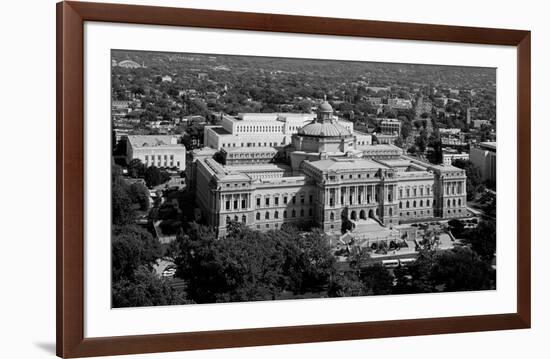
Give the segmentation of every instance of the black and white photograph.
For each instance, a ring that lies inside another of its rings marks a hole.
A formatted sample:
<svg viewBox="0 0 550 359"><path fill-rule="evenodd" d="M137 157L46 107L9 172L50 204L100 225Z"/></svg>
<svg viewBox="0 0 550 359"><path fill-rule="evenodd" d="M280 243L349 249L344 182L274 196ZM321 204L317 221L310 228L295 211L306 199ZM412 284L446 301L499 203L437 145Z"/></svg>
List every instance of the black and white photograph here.
<svg viewBox="0 0 550 359"><path fill-rule="evenodd" d="M348 297L496 290L496 173L496 68L424 64L392 63L124 50L111 50L111 304L113 308Z"/></svg>

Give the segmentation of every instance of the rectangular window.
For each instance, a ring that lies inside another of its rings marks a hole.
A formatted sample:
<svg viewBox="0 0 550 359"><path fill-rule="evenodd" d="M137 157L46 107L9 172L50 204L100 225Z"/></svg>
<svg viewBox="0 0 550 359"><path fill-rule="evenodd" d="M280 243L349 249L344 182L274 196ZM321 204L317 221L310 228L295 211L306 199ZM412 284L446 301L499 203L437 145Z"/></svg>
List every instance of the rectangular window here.
<svg viewBox="0 0 550 359"><path fill-rule="evenodd" d="M236 209L238 208L238 201L236 200L234 200L233 204L233 208Z"/></svg>
<svg viewBox="0 0 550 359"><path fill-rule="evenodd" d="M258 207L261 205L261 199L258 197L256 202Z"/></svg>
<svg viewBox="0 0 550 359"><path fill-rule="evenodd" d="M313 197L311 194L309 197L309 202L310 204L313 203Z"/></svg>
<svg viewBox="0 0 550 359"><path fill-rule="evenodd" d="M275 205L278 205L279 203L279 197L275 197L274 200Z"/></svg>
<svg viewBox="0 0 550 359"><path fill-rule="evenodd" d="M246 208L246 200L243 199L241 202L241 208Z"/></svg>
<svg viewBox="0 0 550 359"><path fill-rule="evenodd" d="M268 206L270 205L270 198L266 198L265 201L265 205Z"/></svg>
<svg viewBox="0 0 550 359"><path fill-rule="evenodd" d="M283 197L283 203L286 204L288 203L288 197L284 196L286 197Z"/></svg>
<svg viewBox="0 0 550 359"><path fill-rule="evenodd" d="M228 210L230 209L230 201L226 201L226 207L225 205L227 211Z"/></svg>

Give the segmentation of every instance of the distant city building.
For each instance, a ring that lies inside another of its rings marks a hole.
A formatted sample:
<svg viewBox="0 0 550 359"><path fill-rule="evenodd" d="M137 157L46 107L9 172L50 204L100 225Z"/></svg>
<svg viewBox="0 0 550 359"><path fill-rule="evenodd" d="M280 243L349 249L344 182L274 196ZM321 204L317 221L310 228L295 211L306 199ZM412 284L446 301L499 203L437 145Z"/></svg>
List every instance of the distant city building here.
<svg viewBox="0 0 550 359"><path fill-rule="evenodd" d="M399 135L395 134L391 134L373 133L374 137L376 138L377 144L392 144L392 146L399 137Z"/></svg>
<svg viewBox="0 0 550 359"><path fill-rule="evenodd" d="M461 133L461 129L459 128L439 128L439 131L441 135L458 135Z"/></svg>
<svg viewBox="0 0 550 359"><path fill-rule="evenodd" d="M143 66L138 63L134 61L130 60L123 60L118 63L118 66L123 68L127 68L134 69L140 68Z"/></svg>
<svg viewBox="0 0 550 359"><path fill-rule="evenodd" d="M315 114L279 113L242 113L235 117L223 114L220 126L206 126L204 133L204 145L218 150L222 148L239 147L264 147L283 146L289 144L291 136L304 126L314 120Z"/></svg>
<svg viewBox="0 0 550 359"><path fill-rule="evenodd" d="M413 108L412 107L412 101L407 99L395 98L390 98L392 99L388 99L388 106L393 109L399 109L404 110Z"/></svg>
<svg viewBox="0 0 550 359"><path fill-rule="evenodd" d="M439 106L446 106L448 102L448 98L444 97L437 97L439 98L434 98L434 103Z"/></svg>
<svg viewBox="0 0 550 359"><path fill-rule="evenodd" d="M477 119L472 121L473 123L473 127L477 129L478 129L485 125L490 125L490 121L486 120Z"/></svg>
<svg viewBox="0 0 550 359"><path fill-rule="evenodd" d="M307 123L298 121L293 125L299 127L290 137L290 143L283 148L274 146L259 146L255 138L255 146L220 146L223 164L213 158L216 149L208 148L192 151L187 180L196 191L196 199L201 211L201 217L217 229L219 236L225 236L229 221L236 221L258 230L278 229L285 223L313 223L329 233L339 233L343 222L349 221L358 226L365 224L384 230L405 221L461 217L466 215L466 176L464 170L451 166L432 165L404 155L401 148L391 145L358 145L359 134L353 130L353 124L339 121L334 117L331 105L325 102L319 106L315 120ZM249 131L260 131L264 142L281 143L275 136L284 136L284 121L279 121L280 114L257 114L265 120L252 124L244 119L228 118L232 131L225 130L227 135L238 137ZM271 132L260 126L280 126ZM216 143L205 139L206 143L220 144L219 137Z"/></svg>
<svg viewBox="0 0 550 359"><path fill-rule="evenodd" d="M441 137L441 142L443 146L449 146L462 147L467 146L467 143L459 138L453 137Z"/></svg>
<svg viewBox="0 0 550 359"><path fill-rule="evenodd" d="M366 102L373 106L377 106L382 104L382 98L380 97L367 97L366 100Z"/></svg>
<svg viewBox="0 0 550 359"><path fill-rule="evenodd" d="M178 143L178 136L164 135L129 135L123 138L126 140L126 159L127 163L136 158L141 160L146 167L152 166L168 168L176 167L181 171L185 170L186 160L186 147L182 144Z"/></svg>
<svg viewBox="0 0 550 359"><path fill-rule="evenodd" d="M391 87L389 86L385 87L369 86L365 86L366 90L370 90L375 92L384 91L391 91Z"/></svg>
<svg viewBox="0 0 550 359"><path fill-rule="evenodd" d="M401 125L401 121L397 119L379 119L379 123L382 134L395 134L400 135Z"/></svg>
<svg viewBox="0 0 550 359"><path fill-rule="evenodd" d="M496 142L482 142L476 147L472 147L470 150L470 161L476 166L480 169L482 180L496 181Z"/></svg>
<svg viewBox="0 0 550 359"><path fill-rule="evenodd" d="M468 153L450 152L444 152L443 155L443 164L446 165L452 165L453 161L458 159L463 160L469 160L469 155Z"/></svg>

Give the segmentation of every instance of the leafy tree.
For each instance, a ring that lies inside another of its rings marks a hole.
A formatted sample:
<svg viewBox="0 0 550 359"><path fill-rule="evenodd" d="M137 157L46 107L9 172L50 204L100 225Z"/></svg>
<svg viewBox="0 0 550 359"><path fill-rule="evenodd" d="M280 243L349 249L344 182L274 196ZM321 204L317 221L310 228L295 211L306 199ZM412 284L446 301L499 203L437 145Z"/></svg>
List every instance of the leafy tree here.
<svg viewBox="0 0 550 359"><path fill-rule="evenodd" d="M346 207L342 212L341 217L342 222L341 229L341 233L343 234L349 231L353 228L353 225L351 221L348 217L348 211Z"/></svg>
<svg viewBox="0 0 550 359"><path fill-rule="evenodd" d="M146 167L142 162L140 159L132 159L128 165L128 175L133 178L141 178L143 177L145 173Z"/></svg>
<svg viewBox="0 0 550 359"><path fill-rule="evenodd" d="M145 181L147 186L149 187L153 187L157 186L166 182L170 179L170 176L167 172L162 170L155 166L151 166L146 169L144 176Z"/></svg>
<svg viewBox="0 0 550 359"><path fill-rule="evenodd" d="M349 258L349 264L351 269L355 270L359 270L366 265L370 258L370 256L367 250L359 246L353 246L350 251Z"/></svg>
<svg viewBox="0 0 550 359"><path fill-rule="evenodd" d="M392 290L393 283L393 279L391 275L387 269L383 267L381 263L378 263L361 268L360 274L360 278L364 285L368 294L373 295L377 295L390 294Z"/></svg>
<svg viewBox="0 0 550 359"><path fill-rule="evenodd" d="M112 273L114 282L122 278L132 279L137 268L144 265L150 269L162 255L162 251L160 243L157 238L154 238L149 232L142 228L134 225L129 225L125 226L114 226L112 233L111 251L112 259Z"/></svg>
<svg viewBox="0 0 550 359"><path fill-rule="evenodd" d="M312 102L308 100L304 100L299 103L298 104L298 111L301 113L309 113L311 112Z"/></svg>
<svg viewBox="0 0 550 359"><path fill-rule="evenodd" d="M146 267L140 267L136 272L133 280L122 278L114 283L112 289L112 304L114 308L127 307L134 307L187 304L191 302L185 298L185 292L173 288L164 280L159 278Z"/></svg>
<svg viewBox="0 0 550 359"><path fill-rule="evenodd" d="M140 210L145 211L149 209L149 192L147 188L143 184L139 183L133 183L127 187L127 192L132 202L139 204Z"/></svg>
<svg viewBox="0 0 550 359"><path fill-rule="evenodd" d="M465 227L463 222L457 219L451 219L453 220L449 220L448 224L450 228L451 231L455 237L461 237L464 232L464 227Z"/></svg>
<svg viewBox="0 0 550 359"><path fill-rule="evenodd" d="M474 200L478 191L480 190L481 180L481 173L478 167L474 165L470 160L457 159L452 162L453 167L454 166L465 170L467 178L466 190L467 192L467 200Z"/></svg>
<svg viewBox="0 0 550 359"><path fill-rule="evenodd" d="M400 293L430 293L435 291L435 284L431 276L435 263L436 252L432 250L421 249L414 263L408 266L406 271L399 273L403 276L410 275L410 281L408 280L398 279L398 288L395 289L400 291Z"/></svg>
<svg viewBox="0 0 550 359"><path fill-rule="evenodd" d="M429 137L428 142L428 146L432 148L432 149L433 150L428 153L428 159L431 163L436 164L441 164L443 161L443 156L442 143L438 131L436 131Z"/></svg>
<svg viewBox="0 0 550 359"><path fill-rule="evenodd" d="M135 213L132 204L132 200L127 191L126 185L120 180L114 180L112 184L112 223L115 225L120 225L129 224L133 222L135 217Z"/></svg>
<svg viewBox="0 0 550 359"><path fill-rule="evenodd" d="M420 153L424 153L426 149L426 137L422 135L415 137L415 144L417 148Z"/></svg>
<svg viewBox="0 0 550 359"><path fill-rule="evenodd" d="M496 249L496 226L494 221L481 221L476 228L468 230L466 233L465 243L470 245L473 251L474 251L483 259L489 261L493 259Z"/></svg>
<svg viewBox="0 0 550 359"><path fill-rule="evenodd" d="M403 121L401 127L401 136L403 140L406 140L409 136L412 130L412 127L409 121Z"/></svg>
<svg viewBox="0 0 550 359"><path fill-rule="evenodd" d="M494 274L491 269L488 263L484 261L474 252L466 247L456 247L451 250L443 252L436 257L436 263L433 268L432 277L437 286L442 287L442 291L454 291L481 290L490 289Z"/></svg>
<svg viewBox="0 0 550 359"><path fill-rule="evenodd" d="M174 260L178 268L178 274L187 281L189 297L199 303L276 299L283 291L290 290L296 293L304 293L312 290L317 291L328 283L330 277L334 270L334 261L324 234L316 230L305 235L293 229L268 231L264 233L250 229L240 224L229 222L226 238L217 241L215 234L207 227L194 224L188 228L186 234L178 237L173 251Z"/></svg>
<svg viewBox="0 0 550 359"><path fill-rule="evenodd" d="M365 287L363 283L359 278L356 272L343 272L335 275L330 282L328 289L328 293L329 297L340 297L359 296L363 296L367 294Z"/></svg>

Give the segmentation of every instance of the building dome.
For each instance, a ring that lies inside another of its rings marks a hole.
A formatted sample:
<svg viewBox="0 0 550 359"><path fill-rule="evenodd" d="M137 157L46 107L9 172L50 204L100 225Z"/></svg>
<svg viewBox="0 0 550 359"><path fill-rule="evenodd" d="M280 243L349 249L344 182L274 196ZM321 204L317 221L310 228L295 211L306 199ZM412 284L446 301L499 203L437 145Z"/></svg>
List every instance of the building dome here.
<svg viewBox="0 0 550 359"><path fill-rule="evenodd" d="M319 107L319 111L322 112L333 112L333 109L331 105L325 100Z"/></svg>
<svg viewBox="0 0 550 359"><path fill-rule="evenodd" d="M314 122L305 126L298 131L298 135L317 137L344 137L351 136L350 131L341 125L337 123L329 122L324 122L322 123L318 122Z"/></svg>

